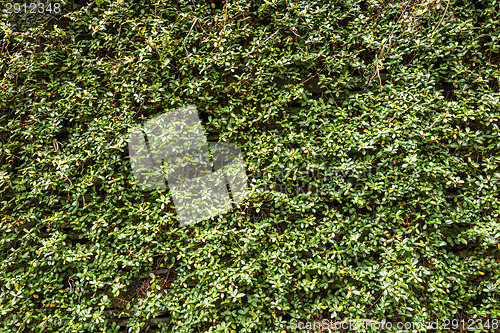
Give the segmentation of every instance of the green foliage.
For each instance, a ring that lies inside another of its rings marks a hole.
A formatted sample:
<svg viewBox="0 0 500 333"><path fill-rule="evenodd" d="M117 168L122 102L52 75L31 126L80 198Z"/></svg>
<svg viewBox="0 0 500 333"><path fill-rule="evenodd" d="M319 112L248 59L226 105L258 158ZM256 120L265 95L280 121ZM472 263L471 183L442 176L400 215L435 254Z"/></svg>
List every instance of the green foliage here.
<svg viewBox="0 0 500 333"><path fill-rule="evenodd" d="M0 325L2 332L118 332L119 325L131 332L159 331L168 332L290 332L290 320L369 318L373 320L427 322L437 319L492 319L500 316L499 278L500 244L499 31L499 1L422 0L409 2L348 0L326 1L302 0L193 2L189 1L99 1L86 3L61 1L61 12L39 21L16 21L16 17L1 13L0 156L0 275ZM198 106L206 131L242 146L248 174L253 179L253 195L238 208L216 218L188 227L180 227L168 191L143 191L134 184L126 144L128 129L168 110L191 104ZM317 179L303 179L292 172L304 166L311 170L341 170L365 186L355 191L339 178L343 193L315 192L286 195L272 188L285 169L284 181L308 181L317 187L326 186ZM361 172L375 167L378 171L362 177Z"/></svg>

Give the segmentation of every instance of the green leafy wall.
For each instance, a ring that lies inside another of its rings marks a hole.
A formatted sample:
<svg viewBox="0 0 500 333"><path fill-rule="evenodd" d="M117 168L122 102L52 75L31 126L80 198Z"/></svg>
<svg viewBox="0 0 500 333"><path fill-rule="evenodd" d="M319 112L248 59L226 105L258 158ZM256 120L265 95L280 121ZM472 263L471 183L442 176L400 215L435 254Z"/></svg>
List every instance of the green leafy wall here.
<svg viewBox="0 0 500 333"><path fill-rule="evenodd" d="M400 1L231 0L214 2L99 0L95 2L61 1L61 12L28 16L1 14L0 149L0 325L2 332L292 332L290 321L369 319L378 321L491 320L500 316L499 128L500 34L499 1L432 0ZM126 139L129 129L153 117L192 103L197 107L209 138L241 145L253 194L241 206L216 218L187 227L180 227L169 191L142 191L133 181ZM300 184L307 184L307 190L284 193L276 186ZM340 191L328 191L330 184L338 184Z"/></svg>

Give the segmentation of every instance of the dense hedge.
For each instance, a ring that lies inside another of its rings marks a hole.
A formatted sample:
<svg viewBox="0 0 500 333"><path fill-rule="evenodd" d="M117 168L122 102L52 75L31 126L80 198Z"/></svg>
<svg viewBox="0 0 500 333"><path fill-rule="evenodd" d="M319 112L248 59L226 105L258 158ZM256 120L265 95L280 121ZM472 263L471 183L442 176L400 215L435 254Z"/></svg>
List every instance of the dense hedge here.
<svg viewBox="0 0 500 333"><path fill-rule="evenodd" d="M2 332L115 332L119 330L178 332L291 332L291 321L369 319L378 321L489 320L500 317L499 276L500 247L499 22L499 1L434 0L396 1L235 0L210 2L97 0L89 3L61 1L61 12L36 15L1 14L0 167L1 246L0 257L0 325ZM143 191L134 183L126 143L129 129L165 112L190 104L196 105L209 137L241 145L253 193L242 206L216 218L181 228L168 190Z"/></svg>

